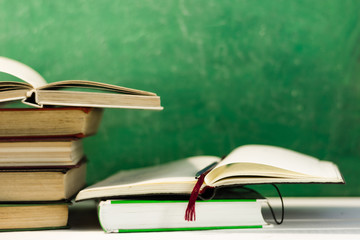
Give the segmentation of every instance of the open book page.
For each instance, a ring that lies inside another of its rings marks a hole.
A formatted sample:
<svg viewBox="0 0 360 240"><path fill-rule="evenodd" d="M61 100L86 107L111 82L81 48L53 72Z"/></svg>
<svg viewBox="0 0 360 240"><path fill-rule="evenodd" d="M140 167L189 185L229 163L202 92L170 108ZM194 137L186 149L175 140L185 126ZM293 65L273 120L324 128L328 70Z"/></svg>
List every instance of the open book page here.
<svg viewBox="0 0 360 240"><path fill-rule="evenodd" d="M25 89L30 90L34 88L28 84L29 83L21 82L16 82L15 81L16 85L14 85L14 82L7 81L5 82L0 82L0 91L4 91L15 90Z"/></svg>
<svg viewBox="0 0 360 240"><path fill-rule="evenodd" d="M207 175L208 181L216 181L217 175L219 175L226 171L227 177L236 175L273 177L290 177L292 176L299 179L308 177L330 179L331 181L340 180L341 178L340 174L336 166L330 162L324 161L320 161L313 157L290 150L278 147L261 145L245 145L234 150Z"/></svg>
<svg viewBox="0 0 360 240"><path fill-rule="evenodd" d="M0 102L5 102L25 99L27 95L33 88L31 85L25 82L15 82L8 81L4 82L0 82Z"/></svg>
<svg viewBox="0 0 360 240"><path fill-rule="evenodd" d="M220 160L220 158L211 156L201 156L197 157L193 157L180 160L156 166L122 171L104 180L81 191L76 198L77 201L91 198L97 198L113 196L144 194L168 193L172 194L179 193L190 193L196 181L195 177L196 173L212 163Z"/></svg>
<svg viewBox="0 0 360 240"><path fill-rule="evenodd" d="M90 88L109 91L126 94L144 95L149 96L156 96L156 94L154 93L140 90L123 87L109 84L84 80L63 80L65 81L61 81L47 84L47 85L40 88L38 89L40 90L45 89L43 90L70 88Z"/></svg>
<svg viewBox="0 0 360 240"><path fill-rule="evenodd" d="M3 102L7 102L12 101L21 100L25 99L26 93L27 95L28 90L22 89L24 90L20 90L2 91L1 89L1 85L0 87L0 103Z"/></svg>
<svg viewBox="0 0 360 240"><path fill-rule="evenodd" d="M34 88L38 88L47 84L47 83L43 77L37 72L33 69L26 65L17 61L3 57L0 56L0 72L3 72L14 76L30 84Z"/></svg>

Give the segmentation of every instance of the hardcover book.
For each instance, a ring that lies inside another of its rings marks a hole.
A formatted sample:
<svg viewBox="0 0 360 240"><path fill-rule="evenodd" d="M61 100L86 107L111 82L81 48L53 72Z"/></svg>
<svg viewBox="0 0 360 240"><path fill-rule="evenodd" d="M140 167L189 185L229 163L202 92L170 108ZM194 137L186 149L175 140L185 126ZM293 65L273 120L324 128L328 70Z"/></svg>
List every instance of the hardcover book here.
<svg viewBox="0 0 360 240"><path fill-rule="evenodd" d="M11 141L16 139L41 138L46 137L48 138L53 137L58 138L75 137L79 138L94 135L97 131L101 121L103 110L99 108L71 107L64 107L60 108L8 108L0 108L0 138L7 139Z"/></svg>
<svg viewBox="0 0 360 240"><path fill-rule="evenodd" d="M22 202L57 201L71 199L74 195L78 193L80 189L84 187L86 178L86 163L84 159L76 165L64 166L47 166L43 167L39 166L33 167L8 167L0 169L0 202Z"/></svg>
<svg viewBox="0 0 360 240"><path fill-rule="evenodd" d="M12 141L0 141L0 167L11 167L42 166L76 165L84 156L82 139L60 139L56 138L46 139L41 139L36 138L32 139L22 139L20 140L16 139Z"/></svg>
<svg viewBox="0 0 360 240"><path fill-rule="evenodd" d="M187 205L187 200L109 200L100 202L98 208L99 222L105 232L136 232L159 231L207 230L222 229L257 228L262 228L270 225L265 221L261 212L262 205L267 201L264 199L214 199L212 200L199 200L197 203L197 216L196 221L185 221L184 215Z"/></svg>
<svg viewBox="0 0 360 240"><path fill-rule="evenodd" d="M53 229L66 228L68 223L68 207L69 203L65 202L55 202L53 203L48 202L44 203L19 203L15 204L11 203L6 203L0 204L0 231L8 231L31 230L38 230Z"/></svg>

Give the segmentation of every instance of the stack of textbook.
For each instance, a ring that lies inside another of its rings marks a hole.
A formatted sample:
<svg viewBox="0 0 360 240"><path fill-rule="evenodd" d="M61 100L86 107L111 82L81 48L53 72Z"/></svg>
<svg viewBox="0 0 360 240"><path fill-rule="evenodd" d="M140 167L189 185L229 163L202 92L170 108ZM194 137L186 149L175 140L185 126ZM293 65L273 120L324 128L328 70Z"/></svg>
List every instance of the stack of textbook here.
<svg viewBox="0 0 360 240"><path fill-rule="evenodd" d="M101 109L91 108L69 107L71 108L46 108L36 109L32 108L14 109L0 109L0 204L0 229L6 230L23 229L42 229L67 227L68 219L68 206L73 196L85 185L86 169L86 159L83 149L82 138L95 134L100 123L102 113Z"/></svg>
<svg viewBox="0 0 360 240"><path fill-rule="evenodd" d="M68 80L48 84L34 69L17 61L4 57L0 57L0 71L18 78L25 82L9 81L0 81L0 104L19 100L26 104L38 108L0 108L0 200L1 204L0 211L0 230L29 229L45 229L66 227L68 220L68 208L69 200L85 185L86 167L86 159L83 151L82 138L95 134L100 123L103 108L123 108L161 110L160 99L155 93L97 82L82 80Z"/></svg>

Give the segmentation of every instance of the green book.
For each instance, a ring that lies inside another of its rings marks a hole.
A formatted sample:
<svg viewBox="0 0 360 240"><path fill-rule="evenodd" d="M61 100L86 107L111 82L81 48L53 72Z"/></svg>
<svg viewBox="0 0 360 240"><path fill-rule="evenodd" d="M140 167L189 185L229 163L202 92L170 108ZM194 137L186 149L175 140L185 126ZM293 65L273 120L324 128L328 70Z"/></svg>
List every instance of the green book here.
<svg viewBox="0 0 360 240"><path fill-rule="evenodd" d="M225 229L254 228L262 228L270 225L265 221L261 212L262 205L267 202L265 199L216 199L212 200L204 200L196 202L196 221L186 221L184 217L188 201L186 200L110 200L100 201L98 208L98 213L100 224L105 232L119 233L124 232L136 232L169 231L200 230Z"/></svg>

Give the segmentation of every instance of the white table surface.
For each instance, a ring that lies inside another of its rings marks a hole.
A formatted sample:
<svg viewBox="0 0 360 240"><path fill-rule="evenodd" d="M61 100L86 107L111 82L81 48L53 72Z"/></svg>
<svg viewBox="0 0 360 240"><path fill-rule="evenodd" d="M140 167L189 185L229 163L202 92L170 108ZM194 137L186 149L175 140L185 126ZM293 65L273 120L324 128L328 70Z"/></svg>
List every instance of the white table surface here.
<svg viewBox="0 0 360 240"><path fill-rule="evenodd" d="M360 239L360 197L358 198L284 198L285 208L285 219L283 225L275 225L269 228L259 229L214 230L202 231L164 232L138 233L116 233L108 234L103 232L98 222L95 203L91 201L76 203L70 207L70 215L69 222L71 229L38 231L8 232L0 233L0 239L44 239L53 240L60 239L64 240L73 239L84 239L88 240L93 239L99 240L104 239L162 239L167 240L182 239L187 240L196 239L200 240L256 239L273 239L277 240L282 239L337 239L341 240L350 239ZM270 199L270 203L274 206L276 212L279 216L280 199ZM271 217L268 210L264 208L264 216L271 223Z"/></svg>

